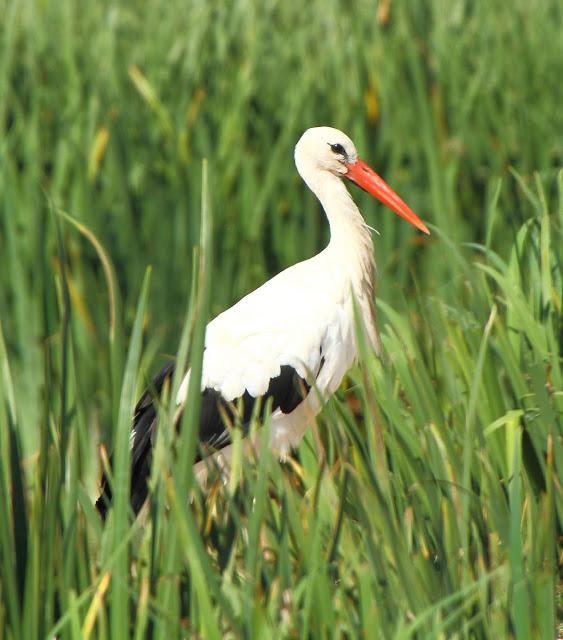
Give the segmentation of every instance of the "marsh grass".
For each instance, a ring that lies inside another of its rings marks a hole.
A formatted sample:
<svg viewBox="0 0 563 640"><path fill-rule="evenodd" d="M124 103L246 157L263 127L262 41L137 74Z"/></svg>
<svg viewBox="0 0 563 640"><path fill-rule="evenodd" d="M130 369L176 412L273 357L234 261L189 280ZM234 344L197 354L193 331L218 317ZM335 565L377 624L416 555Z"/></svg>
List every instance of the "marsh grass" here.
<svg viewBox="0 0 563 640"><path fill-rule="evenodd" d="M563 55L561 6L556 2L474 3L353 3L200 3L78 4L66 0L56 3L1 3L0 138L0 638L323 638L555 638L560 612L562 413L563 190L560 91ZM227 486L216 480L204 494L193 478L197 387L192 388L179 437L172 428L177 377L163 400L151 485L153 498L142 517L132 523L127 512L129 414L141 390L169 353L198 370L206 320L280 269L319 250L328 233L317 204L298 180L291 160L292 148L304 127L326 123L346 129L368 159L431 226L432 237L422 238L360 193L354 193L369 223L381 231L373 241L379 266L378 308L383 347L381 360L366 352L289 461L276 460L264 445L257 459L235 455L235 470ZM102 466L114 454L115 505L105 528L93 508Z"/></svg>

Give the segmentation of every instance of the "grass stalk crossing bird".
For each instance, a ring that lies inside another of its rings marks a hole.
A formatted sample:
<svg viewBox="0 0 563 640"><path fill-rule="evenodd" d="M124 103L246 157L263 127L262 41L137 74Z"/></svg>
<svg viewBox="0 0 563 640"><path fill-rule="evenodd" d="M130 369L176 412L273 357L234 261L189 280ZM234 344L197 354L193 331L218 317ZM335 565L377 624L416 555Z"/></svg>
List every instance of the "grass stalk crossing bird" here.
<svg viewBox="0 0 563 640"><path fill-rule="evenodd" d="M304 132L295 149L295 162L301 177L320 201L330 224L330 241L326 248L314 257L289 267L212 320L206 329L201 386L202 391L199 439L202 448L195 459L201 463L205 450L217 451L228 462L231 448L230 433L223 420L224 415L234 415L235 406L241 407L242 425L250 421L255 401L260 398L262 411L271 398L271 446L278 454L284 454L299 443L312 417L320 410L323 400L333 394L358 355L354 306L355 299L365 339L374 350L379 349L374 302L375 264L370 230L344 184L343 177L355 183L423 232L430 233L423 222L375 172L359 158L355 146L348 136L333 127L315 127ZM131 440L131 507L137 514L147 497L151 461L157 426L157 412L154 398L173 374L174 364L169 362L156 377L150 390L143 395L136 407ZM104 517L111 502L111 485L105 476L97 508ZM190 370L180 385L176 401L181 408L186 401Z"/></svg>

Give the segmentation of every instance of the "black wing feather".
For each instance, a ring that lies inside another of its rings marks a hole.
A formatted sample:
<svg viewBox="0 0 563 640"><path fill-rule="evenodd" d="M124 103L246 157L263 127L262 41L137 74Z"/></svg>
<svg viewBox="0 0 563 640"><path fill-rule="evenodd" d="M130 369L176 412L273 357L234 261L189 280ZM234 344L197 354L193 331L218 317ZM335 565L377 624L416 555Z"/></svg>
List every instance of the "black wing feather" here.
<svg viewBox="0 0 563 640"><path fill-rule="evenodd" d="M148 481L152 459L152 449L156 432L157 412L155 398L160 398L165 383L170 383L174 372L175 362L170 360L155 377L149 387L143 394L135 407L133 421L133 430L135 434L131 451L131 484L130 495L131 505L134 513L138 513L148 494ZM101 494L96 503L97 510L104 520L112 498L112 491L107 474L104 473L102 479Z"/></svg>
<svg viewBox="0 0 563 640"><path fill-rule="evenodd" d="M144 393L136 405L133 422L134 437L131 454L131 506L136 515L147 498L153 448L157 425L157 408L155 400L159 398L166 381L170 382L174 371L174 362L169 362L157 375L150 386ZM212 451L220 450L231 443L230 433L223 421L223 415L229 416L234 420L237 409L241 407L241 420L243 427L248 427L257 398L245 391L242 397L232 402L227 402L217 390L207 387L202 393L200 416L199 436L200 448L195 461L199 461ZM268 399L272 397L272 411L279 409L286 414L291 413L309 393L310 385L289 364L280 367L280 374L270 380L268 389L261 399L261 406L258 416L263 419ZM101 494L96 503L96 507L104 520L111 502L112 492L106 473L102 480ZM177 424L181 424L181 412ZM325 361L321 358L321 368Z"/></svg>
<svg viewBox="0 0 563 640"><path fill-rule="evenodd" d="M229 432L223 421L223 415L230 416L234 421L236 409L241 408L240 416L243 427L248 427L258 398L245 391L242 397L230 402L226 401L219 392L211 388L207 388L203 391L200 418L199 442L206 449L205 453L209 453L208 448L218 450L230 444L231 440ZM266 409L267 400L272 398L272 411L279 409L286 414L291 413L302 401L307 395L311 387L290 365L282 365L278 376L271 379L268 389L264 395L260 397L261 403L258 417L263 420Z"/></svg>

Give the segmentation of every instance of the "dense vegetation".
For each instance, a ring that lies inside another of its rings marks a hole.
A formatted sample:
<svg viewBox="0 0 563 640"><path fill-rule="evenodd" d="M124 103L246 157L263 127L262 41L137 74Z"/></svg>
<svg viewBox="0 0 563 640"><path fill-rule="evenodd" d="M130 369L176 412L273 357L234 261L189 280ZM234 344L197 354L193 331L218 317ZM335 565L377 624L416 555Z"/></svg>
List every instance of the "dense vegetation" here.
<svg viewBox="0 0 563 640"><path fill-rule="evenodd" d="M563 445L563 171L563 6L556 0L390 2L288 1L78 3L0 0L0 637L9 638L356 638L555 638L560 615ZM293 146L305 128L323 123L348 131L361 153L432 228L425 238L357 190L353 193L371 226L379 269L378 308L384 351L380 361L367 352L289 462L282 463L266 453L245 465L238 457L232 478L203 494L191 475L197 402L191 403L175 446L168 404L163 402L151 509L134 523L127 517L127 491L117 492L116 507L105 528L93 508L103 460L115 450L115 484L127 485L128 431L132 407L143 386L170 353L198 368L204 322L282 268L317 252L327 240L327 226L317 203L298 178L292 160Z"/></svg>

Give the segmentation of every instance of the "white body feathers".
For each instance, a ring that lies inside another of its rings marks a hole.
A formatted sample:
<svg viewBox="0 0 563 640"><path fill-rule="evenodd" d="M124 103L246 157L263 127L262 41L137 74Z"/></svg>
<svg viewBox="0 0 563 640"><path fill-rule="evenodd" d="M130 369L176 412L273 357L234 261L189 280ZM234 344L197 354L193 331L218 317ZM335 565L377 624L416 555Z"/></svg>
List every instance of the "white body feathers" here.
<svg viewBox="0 0 563 640"><path fill-rule="evenodd" d="M230 434L224 423L225 415L234 415L232 401L236 401L244 422L249 420L258 397L271 399L271 446L280 456L299 443L308 425L323 403L339 386L343 377L358 355L357 330L363 333L366 343L377 351L379 347L374 304L375 263L369 229L343 183L342 178L351 180L423 232L430 233L424 223L366 163L359 159L353 143L343 132L327 127L306 130L295 148L295 162L300 175L322 204L330 225L331 239L327 247L315 257L288 268L211 321L206 329L201 386L202 393L196 473L202 481L206 474L209 455L220 464L228 463L231 455ZM158 422L156 398L172 375L175 364L168 362L136 405L131 441L131 508L138 514L148 495L152 453ZM100 514L104 519L112 498L112 485L104 473L100 498L95 503ZM186 398L190 374L189 370L181 383L177 398L179 420Z"/></svg>
<svg viewBox="0 0 563 640"><path fill-rule="evenodd" d="M295 369L299 376L315 382L306 399L290 413L285 414L279 408L273 413L271 423L272 447L281 454L298 444L310 420L320 409L322 402L338 388L344 375L357 357L353 300L356 299L362 327L369 344L378 349L379 343L375 324L374 297L375 266L369 229L338 174L332 170L321 167L308 155L306 133L296 147L296 163L300 174L321 202L331 226L331 242L321 253L282 272L211 321L206 330L201 388L214 388L227 400L232 401L242 396L245 391L256 397L266 393L271 379L279 375L281 366L289 365ZM352 142L338 130L322 127L312 131L327 138L326 143L344 138L350 154L356 154ZM183 404L187 392L189 371L179 390L177 402Z"/></svg>

